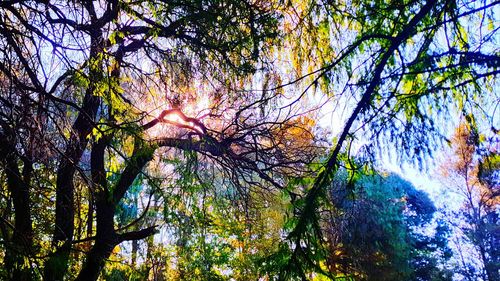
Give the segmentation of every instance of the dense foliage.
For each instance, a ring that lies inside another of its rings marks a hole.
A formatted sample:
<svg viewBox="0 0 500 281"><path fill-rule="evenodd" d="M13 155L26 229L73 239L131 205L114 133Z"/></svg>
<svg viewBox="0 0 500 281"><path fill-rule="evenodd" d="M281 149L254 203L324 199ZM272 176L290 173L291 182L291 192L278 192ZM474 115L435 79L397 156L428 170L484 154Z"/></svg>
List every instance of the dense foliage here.
<svg viewBox="0 0 500 281"><path fill-rule="evenodd" d="M345 185L337 184L330 191L333 202L336 207L329 216L327 225L325 229L325 237L328 237L329 251L328 263L330 272L334 272L336 276L344 275L355 279L372 280L451 280L451 272L439 267L438 264L445 265L451 255L446 243L448 233L445 226L440 223L435 224L431 227L433 215L436 210L432 202L424 192L418 190L408 182L395 175L376 175L364 176L358 180L352 194L346 198ZM434 227L433 235L425 233L424 229L430 230ZM341 179L341 174L336 177Z"/></svg>
<svg viewBox="0 0 500 281"><path fill-rule="evenodd" d="M493 281L499 276L498 234L498 112L499 34L498 1L429 0L381 1L322 1L194 0L172 1L8 0L0 2L0 261L0 279L13 280L296 280L316 279L373 280L449 280L452 275ZM434 217L436 210L428 196L397 176L379 170L385 156L423 166L442 144L447 142L450 116L468 116L451 142L457 157L445 170L465 179L456 186L464 189L467 201L457 217L462 240L481 255L479 264L463 261L461 272L450 272L449 224ZM333 128L324 125L330 117Z"/></svg>

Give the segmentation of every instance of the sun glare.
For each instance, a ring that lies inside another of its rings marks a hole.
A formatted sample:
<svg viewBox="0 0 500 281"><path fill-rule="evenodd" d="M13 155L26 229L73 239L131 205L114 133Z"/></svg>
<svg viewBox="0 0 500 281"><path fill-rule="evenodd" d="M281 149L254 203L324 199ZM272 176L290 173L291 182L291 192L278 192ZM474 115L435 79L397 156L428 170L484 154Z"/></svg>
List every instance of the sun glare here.
<svg viewBox="0 0 500 281"><path fill-rule="evenodd" d="M183 117L179 111L175 111L168 114L163 118L163 122L170 124L177 127L189 129L197 132L201 134L204 134L203 129L198 125L191 121L186 121Z"/></svg>
<svg viewBox="0 0 500 281"><path fill-rule="evenodd" d="M172 123L177 123L181 124L184 123L184 122L177 112L173 113L171 113L167 115L163 118L165 122Z"/></svg>
<svg viewBox="0 0 500 281"><path fill-rule="evenodd" d="M146 123L161 116L162 112L173 110L163 116L162 120L152 128L148 129L146 133L149 138L172 137L178 137L188 132L192 132L202 135L206 133L205 125L209 121L207 117L212 113L213 107L211 101L210 94L206 94L211 91L206 86L200 85L196 85L193 89L193 94L185 94L190 98L181 101L177 104L172 104L167 100L165 103L165 95L157 94L160 91L152 91L152 95L147 99L139 100L136 106L144 111L148 111L149 118L145 121ZM178 109L178 111L173 109Z"/></svg>

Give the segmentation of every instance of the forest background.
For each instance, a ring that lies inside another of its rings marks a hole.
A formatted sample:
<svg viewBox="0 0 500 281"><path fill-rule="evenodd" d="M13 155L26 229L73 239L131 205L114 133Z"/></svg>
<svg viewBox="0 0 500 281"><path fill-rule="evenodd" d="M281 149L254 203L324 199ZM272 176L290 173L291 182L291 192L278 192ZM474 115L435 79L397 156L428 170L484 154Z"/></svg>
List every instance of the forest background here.
<svg viewBox="0 0 500 281"><path fill-rule="evenodd" d="M0 4L0 280L490 280L500 280L500 230L498 221L500 184L499 127L499 1L482 0L326 1L193 0L169 1L4 0ZM439 178L447 193L431 197L388 168L393 164Z"/></svg>

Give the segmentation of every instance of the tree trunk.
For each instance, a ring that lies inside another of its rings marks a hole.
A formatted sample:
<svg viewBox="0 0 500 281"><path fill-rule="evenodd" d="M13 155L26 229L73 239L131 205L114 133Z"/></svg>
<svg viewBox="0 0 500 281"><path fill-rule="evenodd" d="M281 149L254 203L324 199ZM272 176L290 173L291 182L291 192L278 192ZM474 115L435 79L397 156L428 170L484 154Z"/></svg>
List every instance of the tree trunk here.
<svg viewBox="0 0 500 281"><path fill-rule="evenodd" d="M0 134L0 153L5 166L5 170L7 181L7 186L10 192L14 208L14 226L12 238L6 246L5 264L12 280L32 280L31 266L28 262L32 253L33 247L33 233L31 217L31 209L29 191L29 183L32 171L30 161L25 161L23 170L24 178L21 174L19 168L15 148L15 136L8 126L3 127L9 136Z"/></svg>
<svg viewBox="0 0 500 281"><path fill-rule="evenodd" d="M86 281L97 280L101 271L105 264L106 259L110 256L115 246L120 242L114 229L114 205L106 202L106 198L101 198L105 196L101 196L96 204L96 212L97 226L96 241L90 252L88 254L85 262L76 280Z"/></svg>
<svg viewBox="0 0 500 281"><path fill-rule="evenodd" d="M80 281L88 281L97 280L99 276L101 271L105 264L105 260L109 257L113 249L117 245L112 241L96 241L90 252L88 253L87 258L78 276L75 280Z"/></svg>
<svg viewBox="0 0 500 281"><path fill-rule="evenodd" d="M115 246L125 240L137 240L154 234L154 227L130 233L118 235L114 228L114 217L117 203L122 199L126 192L146 163L152 159L154 151L143 147L137 138L134 147L134 151L130 161L122 173L116 185L113 189L108 188L104 166L104 152L113 134L102 137L95 143L91 152L91 171L93 184L95 185L94 193L96 222L96 242L88 254L85 262L76 280L97 280L101 271L105 264L105 260L110 256Z"/></svg>
<svg viewBox="0 0 500 281"><path fill-rule="evenodd" d="M92 131L101 100L95 93L97 83L102 79L102 61L98 58L103 49L103 41L101 32L97 27L91 32L90 39L91 45L89 59L90 63L89 70L89 86L86 91L81 109L72 127L72 133L66 149L62 157L57 171L56 192L56 211L55 226L53 240L53 244L57 249L51 256L46 264L44 275L46 280L63 280L64 276L67 271L69 256L72 244L74 231L74 175L84 150L87 146L89 141L88 137ZM93 9L93 4L89 4L88 9Z"/></svg>
<svg viewBox="0 0 500 281"><path fill-rule="evenodd" d="M12 256L13 260L12 264L13 268L9 271L12 273L12 280L18 280L23 281L32 279L31 271L31 267L29 263L25 263L25 260L29 260L31 254L33 242L33 235L31 219L31 214L29 200L29 190L28 185L24 183L19 174L17 163L12 162L7 165L8 185L13 199L15 219L15 229L12 238Z"/></svg>

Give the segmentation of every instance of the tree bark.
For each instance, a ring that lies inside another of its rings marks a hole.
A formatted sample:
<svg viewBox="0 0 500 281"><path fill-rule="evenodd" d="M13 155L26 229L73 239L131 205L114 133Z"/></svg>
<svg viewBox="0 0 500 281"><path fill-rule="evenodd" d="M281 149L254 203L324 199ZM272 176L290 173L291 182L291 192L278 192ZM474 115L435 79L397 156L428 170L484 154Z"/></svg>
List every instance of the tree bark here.
<svg viewBox="0 0 500 281"><path fill-rule="evenodd" d="M44 274L46 280L63 280L68 267L68 261L72 243L74 231L74 175L76 171L82 155L89 142L88 137L94 127L94 123L101 100L95 93L96 85L102 75L102 62L97 58L103 49L103 44L102 35L99 30L91 33L90 68L89 74L90 85L85 94L82 107L72 127L72 133L66 149L62 156L57 172L56 189L56 209L55 226L53 240L53 244L57 249L51 256L47 262Z"/></svg>
<svg viewBox="0 0 500 281"><path fill-rule="evenodd" d="M76 280L97 280L106 260L111 254L115 246L125 240L138 240L153 234L154 232L154 227L130 233L118 235L114 228L114 217L117 203L122 199L128 189L142 169L152 158L154 150L148 147L144 147L139 137L136 137L133 154L127 166L124 170L112 192L108 187L104 167L104 152L112 136L108 135L102 137L94 146L91 153L91 170L93 183L96 184L95 192L96 216L96 240L91 250L88 254L85 262Z"/></svg>
<svg viewBox="0 0 500 281"><path fill-rule="evenodd" d="M10 276L11 280L32 280L31 264L24 262L30 259L33 248L33 231L32 227L29 182L32 170L30 161L25 160L23 170L24 178L21 174L18 164L18 159L15 148L15 136L11 129L4 126L4 130L10 135L8 136L0 134L0 153L5 166L5 171L7 179L7 186L11 194L14 210L14 226L12 238L6 246L5 263Z"/></svg>
<svg viewBox="0 0 500 281"><path fill-rule="evenodd" d="M87 255L86 260L76 280L88 281L93 280L97 280L102 269L104 267L105 261L110 255L112 253L113 249L119 242L117 235L114 229L114 205L107 203L106 198L100 197L96 203L96 215L97 225L96 240L91 250Z"/></svg>

